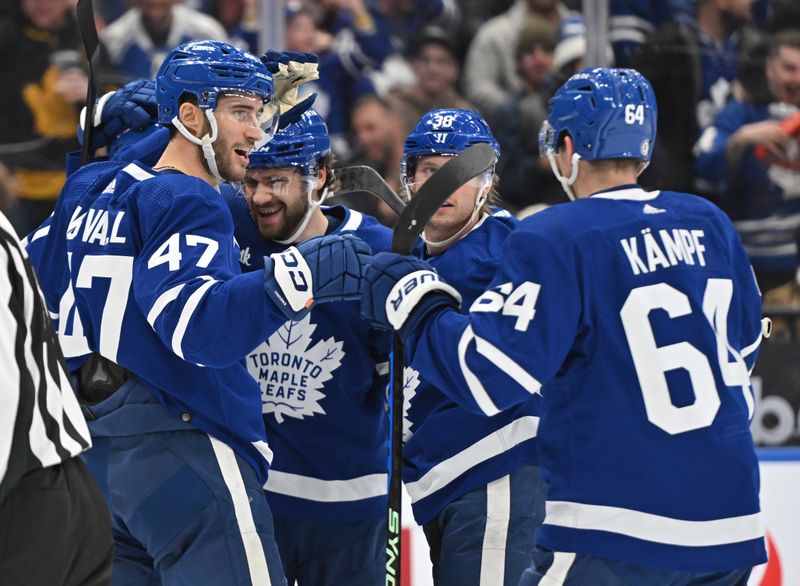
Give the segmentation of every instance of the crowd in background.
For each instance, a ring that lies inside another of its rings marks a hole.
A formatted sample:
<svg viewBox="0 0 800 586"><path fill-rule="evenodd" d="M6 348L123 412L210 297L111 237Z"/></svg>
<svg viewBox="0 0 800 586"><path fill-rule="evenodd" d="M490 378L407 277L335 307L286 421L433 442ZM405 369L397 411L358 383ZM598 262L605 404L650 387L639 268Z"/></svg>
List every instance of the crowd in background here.
<svg viewBox="0 0 800 586"><path fill-rule="evenodd" d="M544 118L550 93L581 66L588 46L580 1L534 0L290 0L285 3L286 50L318 53L321 78L305 91L317 93L315 109L327 120L338 165L367 164L379 171L390 185L400 190L398 174L403 140L421 114L432 108L474 108L488 120L503 150L498 167L503 207L521 215L565 199L539 151L537 131ZM779 304L800 297L795 273L798 264L797 239L800 217L800 3L793 0L610 0L607 56L611 64L638 68L655 87L660 113L653 163L639 179L646 189L665 187L701 193L716 203L735 221L764 292L787 282L786 297L768 298ZM88 86L72 0L0 0L0 43L5 58L0 66L6 86L0 97L0 209L7 211L20 235L30 232L50 213L64 179L64 154L77 148L75 129ZM259 0L95 0L101 46L96 66L103 91L140 77L152 77L169 49L187 40L206 38L225 40L258 53ZM392 212L367 198L348 202L392 223Z"/></svg>

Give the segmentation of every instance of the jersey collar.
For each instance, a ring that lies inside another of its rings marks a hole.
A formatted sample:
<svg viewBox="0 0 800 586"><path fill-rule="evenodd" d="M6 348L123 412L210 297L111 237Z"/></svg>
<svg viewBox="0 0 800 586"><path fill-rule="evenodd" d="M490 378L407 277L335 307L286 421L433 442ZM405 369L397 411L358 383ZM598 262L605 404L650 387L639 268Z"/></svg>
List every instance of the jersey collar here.
<svg viewBox="0 0 800 586"><path fill-rule="evenodd" d="M636 184L629 184L602 191L595 193L589 197L593 198L619 200L642 201L646 201L654 199L660 194L660 191L646 191Z"/></svg>

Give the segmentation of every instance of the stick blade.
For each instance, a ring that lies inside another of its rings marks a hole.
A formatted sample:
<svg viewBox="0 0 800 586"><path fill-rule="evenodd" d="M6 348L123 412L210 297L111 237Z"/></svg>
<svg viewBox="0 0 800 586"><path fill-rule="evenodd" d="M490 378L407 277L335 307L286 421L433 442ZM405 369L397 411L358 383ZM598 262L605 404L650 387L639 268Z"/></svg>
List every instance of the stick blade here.
<svg viewBox="0 0 800 586"><path fill-rule="evenodd" d="M490 169L495 161L495 152L488 143L478 143L470 146L458 155L453 157L430 177L406 206L395 226L392 242L392 251L403 254L410 254L425 226L443 203L460 187L474 177Z"/></svg>
<svg viewBox="0 0 800 586"><path fill-rule="evenodd" d="M400 215L405 207L405 204L395 191L390 187L376 170L368 166L358 165L335 169L335 175L339 182L336 195L365 192L377 197L386 203L396 214Z"/></svg>

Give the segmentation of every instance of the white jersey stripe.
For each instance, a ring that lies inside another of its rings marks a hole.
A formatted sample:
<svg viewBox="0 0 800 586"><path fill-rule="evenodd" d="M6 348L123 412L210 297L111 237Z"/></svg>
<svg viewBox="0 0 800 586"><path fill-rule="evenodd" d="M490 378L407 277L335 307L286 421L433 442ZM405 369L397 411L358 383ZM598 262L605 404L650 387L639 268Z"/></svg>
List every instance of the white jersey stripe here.
<svg viewBox="0 0 800 586"><path fill-rule="evenodd" d="M0 372L2 372L4 392L0 394L0 430L14 430L20 396L20 369L14 357L16 356L14 337L9 335L0 336ZM15 332L18 326L17 321L9 306L12 295L12 288L9 279L0 279L0 331L7 332ZM10 431L0 434L0 480L4 479L8 466L14 433ZM4 271L10 262L5 247L0 247L0 266ZM37 369L30 369L33 377L37 377Z"/></svg>
<svg viewBox="0 0 800 586"><path fill-rule="evenodd" d="M475 336L477 351L503 371L531 394L540 394L541 387L541 383L510 357L498 348L479 336Z"/></svg>
<svg viewBox="0 0 800 586"><path fill-rule="evenodd" d="M211 444L221 471L223 479L229 491L234 507L234 511L244 547L245 554L250 574L251 583L255 586L271 586L267 562L262 542L256 529L249 500L234 452L225 444L210 435Z"/></svg>
<svg viewBox="0 0 800 586"><path fill-rule="evenodd" d="M638 188L633 188L621 189L598 193L591 196L592 199L628 200L635 201L648 201L656 198L660 195L660 191L651 191L649 192L637 187Z"/></svg>
<svg viewBox="0 0 800 586"><path fill-rule="evenodd" d="M507 539L511 505L510 477L508 475L487 484L487 501L486 524L482 549L481 566L479 586L494 586L498 584L504 584L504 575Z"/></svg>
<svg viewBox="0 0 800 586"><path fill-rule="evenodd" d="M666 517L625 508L560 501L547 501L545 524L583 530L593 530L614 533L653 542L686 547L699 547L723 545L763 538L764 534L760 513L728 518L703 521L693 521Z"/></svg>
<svg viewBox="0 0 800 586"><path fill-rule="evenodd" d="M268 491L293 497L322 502L350 502L387 495L387 474L383 473L368 475L346 480L325 480L271 469L264 489Z"/></svg>
<svg viewBox="0 0 800 586"><path fill-rule="evenodd" d="M49 234L50 228L52 226L48 225L41 228L36 231L30 236L29 242L27 236L23 243L23 247L27 247L28 244L33 242Z"/></svg>
<svg viewBox="0 0 800 586"><path fill-rule="evenodd" d="M742 358L745 358L751 354L760 346L762 339L762 334L759 334L754 342L741 350L740 354Z"/></svg>
<svg viewBox="0 0 800 586"><path fill-rule="evenodd" d="M363 215L359 212L354 210L350 210L350 216L345 224L341 227L340 232L349 231L355 231L359 228L363 221Z"/></svg>
<svg viewBox="0 0 800 586"><path fill-rule="evenodd" d="M514 421L476 442L464 450L438 464L432 468L418 480L405 485L408 492L414 503L441 489L461 476L475 466L507 451L526 440L536 437L540 418L532 416L525 416Z"/></svg>
<svg viewBox="0 0 800 586"><path fill-rule="evenodd" d="M191 319L197 307L209 288L218 281L208 276L203 276L202 279L207 281L199 287L190 295L183 308L172 336L172 348L174 353L178 356L183 359L182 341Z"/></svg>
<svg viewBox="0 0 800 586"><path fill-rule="evenodd" d="M41 412L46 406L40 405L38 389L41 383L42 370L32 366L29 370L34 391L34 402L29 434L30 450L37 457L44 467L57 464L63 460L58 454L54 440L48 434ZM34 289L26 279L23 284L24 292L24 322L29 327L33 323ZM22 275L26 273L22 257L18 250L10 248L9 266L13 262L16 273ZM24 342L24 352L27 365L35 365L36 363L32 346L32 339L31 335L26 335ZM47 356L44 352L43 357L44 372L47 370ZM70 453L77 455L82 450L78 450ZM47 397L52 393L46 393Z"/></svg>
<svg viewBox="0 0 800 586"><path fill-rule="evenodd" d="M181 284L174 286L163 293L158 297L148 313L147 318L148 323L153 327L156 320L160 314L170 302L177 298L178 295L185 285L185 283L181 283Z"/></svg>
<svg viewBox="0 0 800 586"><path fill-rule="evenodd" d="M64 424L64 415L65 407L63 404L63 397L62 393L46 393L46 410L57 424L60 444L70 453L75 454L82 452L82 446L66 432ZM50 388L59 388L59 381L55 381L48 368L44 368L44 374L46 385ZM47 365L51 359L48 346L42 343L42 353L44 364ZM59 456L58 461L63 460Z"/></svg>
<svg viewBox="0 0 800 586"><path fill-rule="evenodd" d="M273 453L271 449L266 441L256 441L251 443L266 461L271 464L273 457Z"/></svg>
<svg viewBox="0 0 800 586"><path fill-rule="evenodd" d="M123 172L140 181L149 179L155 176L147 172L135 164L131 163L124 168Z"/></svg>
<svg viewBox="0 0 800 586"><path fill-rule="evenodd" d="M478 377L470 370L466 362L466 353L470 342L475 338L471 326L467 326L459 340L458 349L459 364L463 375L470 391L479 408L488 416L492 416L500 412L500 411L494 403Z"/></svg>
<svg viewBox="0 0 800 586"><path fill-rule="evenodd" d="M572 552L554 552L554 557L553 562L539 583L540 586L562 586L566 579L567 575L575 560L576 554Z"/></svg>

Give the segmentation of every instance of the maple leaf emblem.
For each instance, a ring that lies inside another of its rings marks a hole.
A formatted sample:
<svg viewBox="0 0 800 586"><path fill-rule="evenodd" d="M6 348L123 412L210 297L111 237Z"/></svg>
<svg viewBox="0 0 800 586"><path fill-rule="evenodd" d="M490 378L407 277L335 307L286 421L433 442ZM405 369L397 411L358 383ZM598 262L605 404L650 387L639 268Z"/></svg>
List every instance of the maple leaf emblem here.
<svg viewBox="0 0 800 586"><path fill-rule="evenodd" d="M340 366L345 353L342 349L343 343L332 338L317 341L312 347L312 336L318 325L311 323L311 314L308 314L301 322L287 321L264 342L251 352L246 359L249 372L260 385L262 394L262 413L274 413L277 423L283 423L285 417L300 419L317 414L326 414L319 402L327 396L322 392L325 383L333 377L333 372Z"/></svg>
<svg viewBox="0 0 800 586"><path fill-rule="evenodd" d="M412 437L413 433L411 430L412 423L409 418L408 415L412 400L415 396L420 381L419 376L419 372L411 367L405 366L403 376L404 380L403 389L403 397L404 401L403 412L403 441L406 442Z"/></svg>

